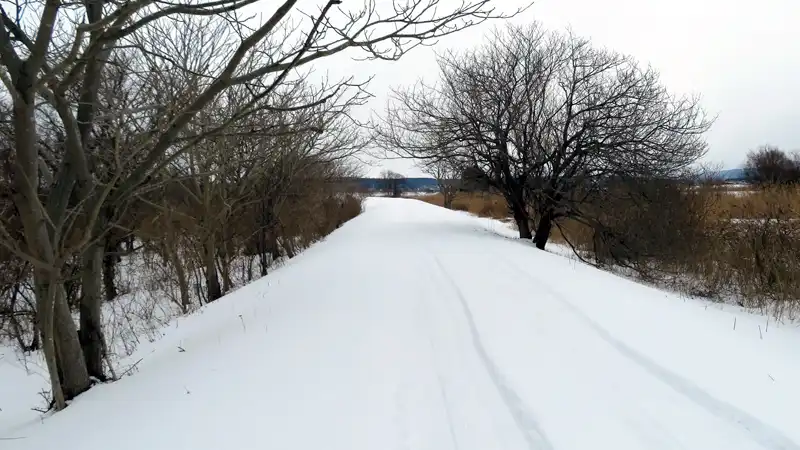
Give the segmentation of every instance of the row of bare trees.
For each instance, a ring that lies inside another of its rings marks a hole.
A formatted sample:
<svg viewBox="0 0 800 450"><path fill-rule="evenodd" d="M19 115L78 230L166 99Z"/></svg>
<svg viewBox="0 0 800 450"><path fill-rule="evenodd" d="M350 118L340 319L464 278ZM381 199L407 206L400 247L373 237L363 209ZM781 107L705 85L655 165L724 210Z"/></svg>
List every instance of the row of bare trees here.
<svg viewBox="0 0 800 450"><path fill-rule="evenodd" d="M93 379L107 379L103 361L107 352L102 326L103 300L114 295L113 266L127 241L126 251L136 251L137 242L161 242L163 258L180 273L184 248L193 248L200 257L208 301L224 293L228 277L219 262L231 259L249 242L254 240L264 273L270 255L275 255L275 228L281 226L279 210L292 206L302 210L303 202L326 191L318 186L347 174L347 158L363 145L347 112L366 98L364 83L353 78L330 80L312 76L311 64L349 50L369 59L396 60L412 47L497 16L489 0L468 0L449 7L438 0L383 2L369 0L353 7L338 0L321 1L313 11L299 9L297 0L260 5L259 0L115 1L85 0L70 3L53 0L5 2L0 10L0 73L3 85L3 205L0 243L17 279L30 288L37 329L51 381L55 408L89 388ZM262 19L247 12L255 6L266 8ZM292 237L283 235L283 248L292 248ZM190 240L189 247L171 245L177 239ZM72 319L73 307L79 312L79 324Z"/></svg>
<svg viewBox="0 0 800 450"><path fill-rule="evenodd" d="M568 33L548 32L536 24L522 27L510 26L495 32L483 46L463 52L447 52L439 56L439 80L396 90L385 117L376 126L378 142L391 156L416 159L437 171L457 172L502 194L516 223L521 238L532 239L538 248L544 248L554 227L568 220L581 222L599 232L610 227L597 204L616 194L621 183L645 179L668 180L678 178L707 151L702 135L711 124L694 98L673 96L662 85L656 72L626 56L592 46L591 42Z"/></svg>

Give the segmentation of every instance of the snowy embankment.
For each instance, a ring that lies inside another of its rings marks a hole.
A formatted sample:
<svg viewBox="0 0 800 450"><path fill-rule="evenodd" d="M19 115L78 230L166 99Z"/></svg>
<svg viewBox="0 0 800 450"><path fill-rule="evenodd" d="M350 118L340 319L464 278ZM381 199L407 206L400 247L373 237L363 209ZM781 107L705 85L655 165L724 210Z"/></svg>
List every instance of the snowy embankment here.
<svg viewBox="0 0 800 450"><path fill-rule="evenodd" d="M800 449L800 330L733 308L685 299L595 269L507 237L512 233L501 224L408 199L369 199L365 212L276 272L172 324L157 341L140 345L130 360L142 359L137 372L115 383L94 388L60 414L0 430L3 449L42 449L70 443L80 449L307 449L311 450L442 449Z"/></svg>

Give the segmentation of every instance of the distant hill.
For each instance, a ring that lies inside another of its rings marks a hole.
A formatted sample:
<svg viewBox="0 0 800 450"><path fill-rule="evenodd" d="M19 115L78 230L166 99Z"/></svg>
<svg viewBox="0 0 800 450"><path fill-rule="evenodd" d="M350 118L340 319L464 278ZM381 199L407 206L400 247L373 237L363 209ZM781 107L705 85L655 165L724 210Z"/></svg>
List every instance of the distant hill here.
<svg viewBox="0 0 800 450"><path fill-rule="evenodd" d="M434 191L438 190L438 185L436 179L427 177L415 177L411 178L405 178L400 180L400 189L403 191ZM719 171L716 177L722 181L727 182L746 182L746 170L742 168L733 168ZM387 189L386 180L381 178L359 178L351 181L357 184L360 188L369 191L378 191Z"/></svg>
<svg viewBox="0 0 800 450"><path fill-rule="evenodd" d="M728 181L746 181L746 173L745 169L738 168L736 169L729 169L720 171L719 175L723 180Z"/></svg>
<svg viewBox="0 0 800 450"><path fill-rule="evenodd" d="M405 178L400 180L399 184L402 191L413 191L438 190L437 179L420 177L418 178ZM361 178L356 181L361 188L368 190L382 190L386 188L386 180L381 178Z"/></svg>

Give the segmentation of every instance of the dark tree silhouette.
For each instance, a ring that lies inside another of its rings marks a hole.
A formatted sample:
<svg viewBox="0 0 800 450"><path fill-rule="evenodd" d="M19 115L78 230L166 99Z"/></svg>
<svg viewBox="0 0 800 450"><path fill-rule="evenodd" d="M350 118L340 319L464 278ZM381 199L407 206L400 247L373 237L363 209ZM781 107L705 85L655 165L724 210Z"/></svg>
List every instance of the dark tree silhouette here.
<svg viewBox="0 0 800 450"><path fill-rule="evenodd" d="M385 149L403 157L432 161L458 159L504 196L518 226L520 238L533 238L538 248L544 249L554 223L566 217L589 223L594 220L585 205L602 191L610 178L674 177L705 154L706 146L702 136L710 124L694 98L674 97L660 84L656 71L640 67L632 58L594 47L587 41L569 34L549 33L534 25L526 27L511 26L496 32L483 47L462 53L448 52L439 57L440 81L431 85L420 83L413 87L396 91L384 120L377 127L377 140Z"/></svg>

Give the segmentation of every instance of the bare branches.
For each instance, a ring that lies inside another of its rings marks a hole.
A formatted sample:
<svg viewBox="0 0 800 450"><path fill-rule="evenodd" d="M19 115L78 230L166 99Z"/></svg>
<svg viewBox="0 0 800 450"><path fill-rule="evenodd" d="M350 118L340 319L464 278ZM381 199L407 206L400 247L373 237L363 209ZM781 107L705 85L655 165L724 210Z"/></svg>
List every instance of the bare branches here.
<svg viewBox="0 0 800 450"><path fill-rule="evenodd" d="M434 164L443 161L458 161L504 195L523 238L531 237L529 221L538 220L535 241L543 249L554 221L583 214L579 206L607 187L608 181L616 178L675 177L704 154L706 146L701 135L711 126L695 98L674 97L661 85L655 70L642 68L630 57L592 47L588 41L569 34L549 33L536 26L512 27L496 32L485 46L459 54L449 51L439 57L441 81L396 91L385 118L377 127L376 141L388 152Z"/></svg>
<svg viewBox="0 0 800 450"><path fill-rule="evenodd" d="M127 2L35 0L35 4L0 11L0 76L13 101L5 179L13 189L14 219L0 230L1 249L31 264L44 347L58 407L90 386L90 376L101 379L107 359L101 321L101 283L113 284L113 274L105 273L109 254L124 235L141 227L136 213L160 204L148 196L161 191L174 209L188 204L202 212L193 224L190 214L171 214L166 206L154 214L159 221L183 220L195 233L194 249L200 260L192 270L203 271L210 301L221 295L231 283L227 267L243 235L257 235L262 270L279 255L276 233L291 230L308 242L338 226L341 218L309 228L303 219L295 223L280 213L286 205L301 209L300 198L322 209L349 208L347 215L359 212L360 205L340 202L329 189L349 172L348 160L369 142L349 113L353 106L366 102L368 76L310 82L311 63L354 49L369 58L395 60L416 46L495 17L510 16L496 12L489 0L465 0L448 8L443 0L368 1L363 9L350 10L342 0L327 0L312 14L299 10L297 0L283 0L271 5L263 22L242 12L258 0L132 0ZM77 334L64 287L64 273L74 261L81 286L81 339ZM259 216L251 218L259 230L229 231L231 216L246 214L246 205L259 207ZM188 273L177 250L164 253L181 281L181 307L186 307ZM294 236L284 244L287 255L296 251ZM166 223L173 237L180 227Z"/></svg>

